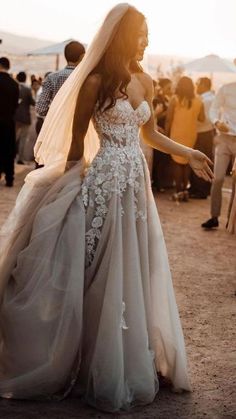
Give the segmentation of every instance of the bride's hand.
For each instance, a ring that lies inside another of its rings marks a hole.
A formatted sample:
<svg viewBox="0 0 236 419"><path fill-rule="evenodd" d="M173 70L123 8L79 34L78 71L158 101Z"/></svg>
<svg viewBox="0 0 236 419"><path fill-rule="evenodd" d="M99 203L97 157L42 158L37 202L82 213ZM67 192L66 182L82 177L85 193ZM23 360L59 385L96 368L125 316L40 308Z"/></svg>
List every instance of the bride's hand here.
<svg viewBox="0 0 236 419"><path fill-rule="evenodd" d="M200 177L209 182L210 182L214 179L214 175L210 167L211 166L213 166L213 162L203 153L198 150L193 150L193 149L189 151L189 164L196 175Z"/></svg>

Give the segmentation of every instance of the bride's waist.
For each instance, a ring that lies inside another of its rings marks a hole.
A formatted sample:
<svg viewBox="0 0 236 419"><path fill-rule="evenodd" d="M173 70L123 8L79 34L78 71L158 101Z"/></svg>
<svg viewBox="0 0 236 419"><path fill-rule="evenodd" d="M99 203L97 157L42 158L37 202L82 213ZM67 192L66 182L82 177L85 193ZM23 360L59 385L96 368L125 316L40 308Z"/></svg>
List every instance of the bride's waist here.
<svg viewBox="0 0 236 419"><path fill-rule="evenodd" d="M141 150L139 141L137 138L137 141L130 143L126 141L121 141L117 140L117 142L112 142L105 140L106 141L101 140L100 145L100 149L106 151L110 151L120 153L127 153L131 152L140 153Z"/></svg>

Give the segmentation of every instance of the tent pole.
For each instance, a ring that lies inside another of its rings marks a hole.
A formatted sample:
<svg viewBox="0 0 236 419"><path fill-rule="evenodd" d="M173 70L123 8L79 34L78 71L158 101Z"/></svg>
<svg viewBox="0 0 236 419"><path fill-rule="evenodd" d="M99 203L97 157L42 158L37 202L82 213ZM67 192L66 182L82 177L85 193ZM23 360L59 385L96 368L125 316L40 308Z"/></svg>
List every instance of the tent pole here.
<svg viewBox="0 0 236 419"><path fill-rule="evenodd" d="M214 78L214 74L212 71L210 74L210 78L212 87L213 90Z"/></svg>
<svg viewBox="0 0 236 419"><path fill-rule="evenodd" d="M56 72L59 68L59 54L56 54Z"/></svg>

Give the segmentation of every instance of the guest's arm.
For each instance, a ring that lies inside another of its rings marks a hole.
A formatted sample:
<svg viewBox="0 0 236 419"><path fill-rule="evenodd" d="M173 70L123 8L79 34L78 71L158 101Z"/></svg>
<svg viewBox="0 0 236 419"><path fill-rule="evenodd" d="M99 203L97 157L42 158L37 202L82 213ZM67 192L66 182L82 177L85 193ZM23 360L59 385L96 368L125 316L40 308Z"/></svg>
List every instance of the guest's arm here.
<svg viewBox="0 0 236 419"><path fill-rule="evenodd" d="M43 83L42 87L42 91L36 103L35 109L38 116L44 118L46 115L48 111L50 104L52 100L52 92L53 92L52 88L52 84L49 75Z"/></svg>
<svg viewBox="0 0 236 419"><path fill-rule="evenodd" d="M170 135L171 127L173 122L175 106L176 106L176 98L174 95L171 99L168 107L166 116L165 131L168 136Z"/></svg>
<svg viewBox="0 0 236 419"><path fill-rule="evenodd" d="M13 102L14 104L14 111L16 111L19 105L19 96L20 92L19 89L19 84L18 86L17 82L15 87L16 87L14 94Z"/></svg>
<svg viewBox="0 0 236 419"><path fill-rule="evenodd" d="M219 131L223 133L227 133L229 130L229 128L226 123L222 121L221 117L222 109L223 108L225 103L224 86L222 86L219 90L214 99L211 105L209 112L209 116L211 121Z"/></svg>
<svg viewBox="0 0 236 419"><path fill-rule="evenodd" d="M198 117L198 121L203 122L205 121L205 111L203 103L201 103L200 111L199 112Z"/></svg>
<svg viewBox="0 0 236 419"><path fill-rule="evenodd" d="M94 112L94 108L98 98L98 94L101 83L101 79L99 75L95 74L88 76L80 90L77 100L73 121L72 132L72 141L68 157L68 162L72 161L73 162L80 160L83 156L84 150L84 140L89 124L91 118Z"/></svg>
<svg viewBox="0 0 236 419"><path fill-rule="evenodd" d="M32 93L30 89L29 91L29 105L34 106L35 106L35 101L32 95Z"/></svg>

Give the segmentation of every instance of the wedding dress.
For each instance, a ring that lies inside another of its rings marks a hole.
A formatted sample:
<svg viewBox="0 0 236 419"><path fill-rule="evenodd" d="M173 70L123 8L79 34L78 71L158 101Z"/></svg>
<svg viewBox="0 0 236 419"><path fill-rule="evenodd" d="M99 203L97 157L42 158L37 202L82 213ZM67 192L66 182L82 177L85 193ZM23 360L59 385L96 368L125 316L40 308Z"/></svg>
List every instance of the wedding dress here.
<svg viewBox="0 0 236 419"><path fill-rule="evenodd" d="M166 249L155 203L151 189L148 168L139 143L139 129L150 117L149 105L144 99L135 110L129 101L121 98L117 100L114 107L103 112L96 105L93 117L93 123L100 140L100 149L82 178L78 164L68 171L51 186L38 208L30 210L34 213L32 227L25 236L25 246L19 253L6 288L1 309L0 332L0 395L4 397L23 398L64 398L73 387L78 388L88 402L94 406L110 411L114 411L152 402L158 390L158 372L170 378L175 388L189 390L184 341L173 290Z"/></svg>

